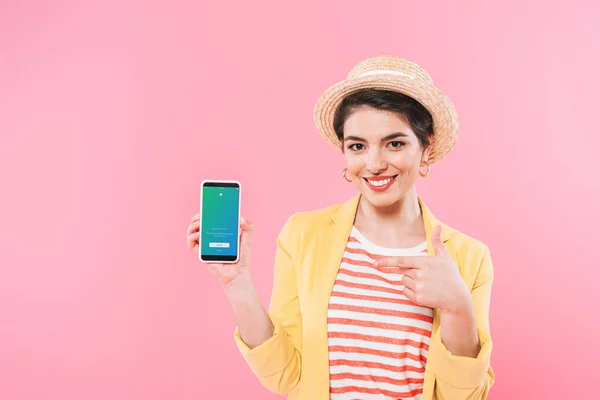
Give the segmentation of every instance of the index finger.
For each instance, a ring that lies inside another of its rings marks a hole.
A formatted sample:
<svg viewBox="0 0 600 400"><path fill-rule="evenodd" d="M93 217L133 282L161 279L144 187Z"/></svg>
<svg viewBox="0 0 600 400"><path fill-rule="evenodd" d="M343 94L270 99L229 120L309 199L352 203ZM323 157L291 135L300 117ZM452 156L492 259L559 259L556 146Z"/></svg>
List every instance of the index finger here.
<svg viewBox="0 0 600 400"><path fill-rule="evenodd" d="M425 264L426 257L418 256L402 256L398 257L384 257L380 258L375 261L374 266L378 268L389 268L391 267L407 269L415 269L422 268Z"/></svg>

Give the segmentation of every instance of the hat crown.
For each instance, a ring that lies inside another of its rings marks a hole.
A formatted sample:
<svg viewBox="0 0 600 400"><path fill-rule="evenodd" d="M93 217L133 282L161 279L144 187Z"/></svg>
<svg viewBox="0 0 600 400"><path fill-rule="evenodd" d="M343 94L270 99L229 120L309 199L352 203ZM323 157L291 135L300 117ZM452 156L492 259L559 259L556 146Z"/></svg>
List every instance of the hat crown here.
<svg viewBox="0 0 600 400"><path fill-rule="evenodd" d="M425 83L433 85L433 81L429 74L420 66L413 62L400 57L388 56L375 56L362 61L355 65L348 74L348 79L353 79L365 76L379 74L387 74L404 76L422 81Z"/></svg>

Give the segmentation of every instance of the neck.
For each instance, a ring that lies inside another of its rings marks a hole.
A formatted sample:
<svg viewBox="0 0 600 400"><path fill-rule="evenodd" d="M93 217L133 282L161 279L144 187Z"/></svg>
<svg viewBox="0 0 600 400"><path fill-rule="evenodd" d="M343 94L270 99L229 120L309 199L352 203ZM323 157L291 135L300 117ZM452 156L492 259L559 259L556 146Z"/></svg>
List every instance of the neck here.
<svg viewBox="0 0 600 400"><path fill-rule="evenodd" d="M358 207L356 218L362 222L368 221L368 225L373 225L382 227L387 226L394 226L401 229L410 229L420 222L421 218L421 212L415 187L413 187L403 198L392 204L386 207L376 207L366 200L364 196L361 196Z"/></svg>

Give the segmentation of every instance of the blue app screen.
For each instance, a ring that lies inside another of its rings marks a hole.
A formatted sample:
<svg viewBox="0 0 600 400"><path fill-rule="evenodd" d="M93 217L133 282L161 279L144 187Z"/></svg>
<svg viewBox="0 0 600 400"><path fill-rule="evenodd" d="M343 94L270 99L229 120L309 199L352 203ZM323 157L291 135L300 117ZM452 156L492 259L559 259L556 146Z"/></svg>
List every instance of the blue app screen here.
<svg viewBox="0 0 600 400"><path fill-rule="evenodd" d="M238 245L239 191L239 187L207 186L203 186L202 213L202 223L201 254L213 256L236 256L238 251Z"/></svg>

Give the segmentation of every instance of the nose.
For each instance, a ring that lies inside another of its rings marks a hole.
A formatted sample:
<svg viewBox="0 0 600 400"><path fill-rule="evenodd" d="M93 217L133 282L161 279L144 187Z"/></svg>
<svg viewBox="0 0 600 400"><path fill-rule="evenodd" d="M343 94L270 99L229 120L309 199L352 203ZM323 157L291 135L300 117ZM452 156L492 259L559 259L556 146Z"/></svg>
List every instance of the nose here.
<svg viewBox="0 0 600 400"><path fill-rule="evenodd" d="M377 149L372 149L367 155L367 160L366 167L369 172L373 174L377 174L383 172L387 167L387 162Z"/></svg>

